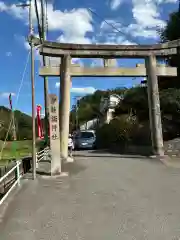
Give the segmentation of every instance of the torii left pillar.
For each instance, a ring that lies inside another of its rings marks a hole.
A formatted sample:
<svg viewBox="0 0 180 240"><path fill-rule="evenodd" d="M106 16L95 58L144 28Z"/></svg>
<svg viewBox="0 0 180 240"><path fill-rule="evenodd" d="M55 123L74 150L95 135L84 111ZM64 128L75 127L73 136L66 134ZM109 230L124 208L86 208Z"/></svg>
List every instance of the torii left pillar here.
<svg viewBox="0 0 180 240"><path fill-rule="evenodd" d="M71 74L70 70L71 62L71 56L69 55L64 55L61 60L61 74L60 93L60 118L60 142L61 156L63 160L67 160L68 156L68 144L69 126L70 106L70 96L71 78Z"/></svg>
<svg viewBox="0 0 180 240"><path fill-rule="evenodd" d="M147 88L148 92L149 112L149 116L151 133L152 145L154 154L161 157L164 157L163 138L162 128L161 117L160 102L159 97L158 80L156 72L156 58L154 55L150 55L145 58L145 62L147 74Z"/></svg>

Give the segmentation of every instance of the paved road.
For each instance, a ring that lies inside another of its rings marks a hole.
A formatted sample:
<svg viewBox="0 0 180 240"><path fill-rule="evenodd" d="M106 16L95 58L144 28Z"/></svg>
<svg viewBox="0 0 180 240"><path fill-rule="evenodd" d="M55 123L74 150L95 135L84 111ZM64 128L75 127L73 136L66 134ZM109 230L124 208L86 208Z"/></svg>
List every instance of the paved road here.
<svg viewBox="0 0 180 240"><path fill-rule="evenodd" d="M5 240L84 240L117 240L121 239L130 240L177 240L180 236L180 170L169 168L157 161L144 158L124 157L119 158L119 155L112 155L96 153L78 152L75 163L71 164L69 177L54 179L49 179L40 177L35 181L26 181L14 199L10 204L3 221L0 226L0 239Z"/></svg>

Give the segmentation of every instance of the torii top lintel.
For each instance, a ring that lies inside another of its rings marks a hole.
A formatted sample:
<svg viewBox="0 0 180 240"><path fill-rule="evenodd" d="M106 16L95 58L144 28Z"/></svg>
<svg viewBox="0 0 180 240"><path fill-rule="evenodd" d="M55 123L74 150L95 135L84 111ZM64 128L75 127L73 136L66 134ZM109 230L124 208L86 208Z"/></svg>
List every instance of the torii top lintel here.
<svg viewBox="0 0 180 240"><path fill-rule="evenodd" d="M160 44L148 45L118 45L96 44L79 44L61 43L45 41L41 44L40 39L36 38L32 38L33 42L35 46L39 45L39 51L41 55L55 57L61 57L67 54L71 55L71 57L92 58L126 58L124 57L131 58L140 58L145 57L151 55L156 55L157 57L164 56L173 55L177 54L178 50L177 50L180 46L180 39Z"/></svg>

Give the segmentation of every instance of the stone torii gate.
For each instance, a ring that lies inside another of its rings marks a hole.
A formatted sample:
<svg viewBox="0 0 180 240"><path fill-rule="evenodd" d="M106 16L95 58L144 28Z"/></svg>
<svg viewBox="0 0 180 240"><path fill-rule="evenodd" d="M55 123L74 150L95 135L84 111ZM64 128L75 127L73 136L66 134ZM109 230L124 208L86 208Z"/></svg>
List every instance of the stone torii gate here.
<svg viewBox="0 0 180 240"><path fill-rule="evenodd" d="M79 44L67 44L45 41L40 47L39 51L41 55L52 57L61 58L61 63L59 67L42 67L40 70L40 76L60 76L61 80L60 89L60 94L61 98L60 103L61 106L60 111L60 141L61 157L67 160L68 154L68 142L69 124L70 102L70 93L71 77L80 76L100 76L98 77L107 76L111 76L116 77L121 76L136 77L147 76L147 83L150 127L151 131L152 146L154 154L160 156L164 156L163 141L161 118L158 84L157 76L177 76L177 69L163 65L158 66L156 58L176 55L178 51L178 47L180 46L180 39L162 44L148 45L101 45ZM100 58L104 59L104 68L85 68L78 65L71 65L71 58ZM145 58L145 65L139 65L135 68L120 68L114 67L112 60L115 58ZM35 38L33 39L34 45L39 45L40 43L39 39Z"/></svg>

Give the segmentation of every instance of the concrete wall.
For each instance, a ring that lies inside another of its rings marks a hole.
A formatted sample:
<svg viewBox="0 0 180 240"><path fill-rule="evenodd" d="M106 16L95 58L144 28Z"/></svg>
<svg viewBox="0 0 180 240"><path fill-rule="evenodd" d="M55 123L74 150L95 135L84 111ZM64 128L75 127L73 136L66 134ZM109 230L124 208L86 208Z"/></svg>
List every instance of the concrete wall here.
<svg viewBox="0 0 180 240"><path fill-rule="evenodd" d="M80 130L90 130L91 128L91 130L95 129L97 125L99 120L96 118L94 119L93 119L85 123L80 126Z"/></svg>

